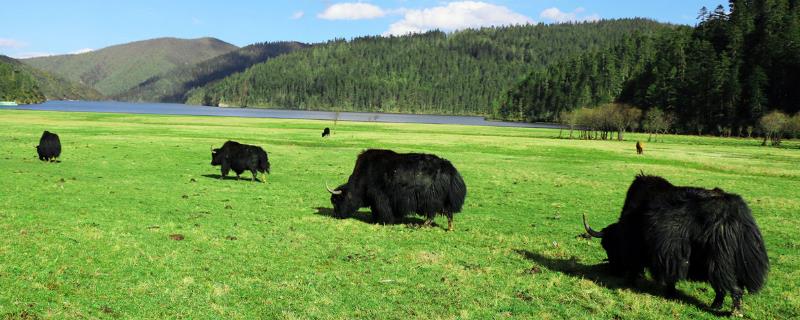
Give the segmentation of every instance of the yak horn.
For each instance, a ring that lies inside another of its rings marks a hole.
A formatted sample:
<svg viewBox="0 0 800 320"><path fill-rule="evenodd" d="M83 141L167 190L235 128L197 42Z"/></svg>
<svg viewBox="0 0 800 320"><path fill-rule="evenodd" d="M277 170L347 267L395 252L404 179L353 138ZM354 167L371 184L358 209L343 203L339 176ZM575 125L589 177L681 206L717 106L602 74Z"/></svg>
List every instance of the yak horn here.
<svg viewBox="0 0 800 320"><path fill-rule="evenodd" d="M605 235L604 234L603 232L599 232L594 230L590 227L589 226L586 219L586 215L584 213L583 216L583 221L584 227L586 231L589 235L593 237L601 238Z"/></svg>
<svg viewBox="0 0 800 320"><path fill-rule="evenodd" d="M326 181L325 185L328 192L335 195L339 195L343 193L342 192L341 190L334 190L330 188Z"/></svg>
<svg viewBox="0 0 800 320"><path fill-rule="evenodd" d="M211 147L211 151L215 150L214 149L212 144Z"/></svg>

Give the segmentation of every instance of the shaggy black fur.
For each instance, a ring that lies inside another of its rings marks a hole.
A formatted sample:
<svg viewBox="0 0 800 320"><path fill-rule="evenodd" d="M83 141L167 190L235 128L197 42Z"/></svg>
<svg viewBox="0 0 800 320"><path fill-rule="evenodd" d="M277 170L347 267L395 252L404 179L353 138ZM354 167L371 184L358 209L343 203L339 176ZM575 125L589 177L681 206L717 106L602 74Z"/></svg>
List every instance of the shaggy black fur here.
<svg viewBox="0 0 800 320"><path fill-rule="evenodd" d="M745 201L738 195L725 192L717 188L711 190L691 187L676 187L661 177L638 175L629 188L619 221L603 229L599 234L586 226L587 231L591 234L602 237L601 243L606 252L612 269L634 279L648 269L655 280L666 285L668 293L675 294L675 284L684 279L707 282L715 289L716 296L711 306L716 309L721 307L725 296L729 293L733 299L733 313L741 313L741 300L744 288L753 293L761 289L766 280L769 267L768 257L760 231Z"/></svg>
<svg viewBox="0 0 800 320"><path fill-rule="evenodd" d="M330 130L327 126L326 129L325 127L322 133L322 137L325 137L330 135Z"/></svg>
<svg viewBox="0 0 800 320"><path fill-rule="evenodd" d="M426 226L431 223L436 214L444 214L448 219L448 229L452 230L453 214L460 212L466 196L466 186L460 174L449 161L433 155L416 153L400 154L390 150L369 149L359 155L352 173L347 183L338 187L332 192L331 201L336 216L343 217L351 215L362 207L370 207L374 218L383 223L391 224L413 212L426 217Z"/></svg>
<svg viewBox="0 0 800 320"><path fill-rule="evenodd" d="M60 156L61 152L61 146L59 136L56 134L48 131L44 131L40 139L39 144L36 148L40 160L45 161L54 161Z"/></svg>
<svg viewBox="0 0 800 320"><path fill-rule="evenodd" d="M221 175L220 179L224 179L231 169L236 173L237 179L240 179L240 174L246 170L252 171L252 181L255 181L259 172L264 173L265 176L262 182L266 182L266 174L270 173L270 165L267 154L261 147L243 144L233 141L228 141L220 148L216 149L212 149L212 160L211 165L221 165Z"/></svg>

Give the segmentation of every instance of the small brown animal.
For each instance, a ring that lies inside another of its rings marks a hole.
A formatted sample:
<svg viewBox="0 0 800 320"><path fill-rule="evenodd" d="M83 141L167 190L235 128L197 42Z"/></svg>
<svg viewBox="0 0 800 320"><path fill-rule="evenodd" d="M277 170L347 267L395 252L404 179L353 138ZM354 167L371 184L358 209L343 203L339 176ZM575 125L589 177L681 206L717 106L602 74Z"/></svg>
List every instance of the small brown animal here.
<svg viewBox="0 0 800 320"><path fill-rule="evenodd" d="M638 142L637 140L636 145L637 154L643 154L643 145L639 140Z"/></svg>

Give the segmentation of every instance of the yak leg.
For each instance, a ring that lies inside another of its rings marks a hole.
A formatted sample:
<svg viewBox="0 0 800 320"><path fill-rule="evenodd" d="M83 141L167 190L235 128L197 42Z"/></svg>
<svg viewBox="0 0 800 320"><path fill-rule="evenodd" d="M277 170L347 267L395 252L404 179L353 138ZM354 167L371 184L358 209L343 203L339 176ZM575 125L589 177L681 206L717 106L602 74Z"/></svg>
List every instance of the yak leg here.
<svg viewBox="0 0 800 320"><path fill-rule="evenodd" d="M230 170L230 168L227 164L223 163L221 169L221 173L220 180L225 179L225 178L228 174Z"/></svg>
<svg viewBox="0 0 800 320"><path fill-rule="evenodd" d="M251 170L252 177L251 181L254 182L255 182L258 174L258 171L256 170Z"/></svg>
<svg viewBox="0 0 800 320"><path fill-rule="evenodd" d="M665 292L666 296L670 298L674 298L678 297L678 292L676 288L676 283L675 281L671 281L666 284L666 288Z"/></svg>
<svg viewBox="0 0 800 320"><path fill-rule="evenodd" d="M422 226L429 227L432 225L433 221L433 217L431 216L426 216L426 218Z"/></svg>
<svg viewBox="0 0 800 320"><path fill-rule="evenodd" d="M719 309L722 307L726 293L724 289L715 287L714 289L715 293L715 297L711 305L710 306L711 309Z"/></svg>
<svg viewBox="0 0 800 320"><path fill-rule="evenodd" d="M393 211L391 207L385 199L386 198L381 196L375 201L371 207L372 214L377 218L377 220L385 224L394 224L394 218Z"/></svg>
<svg viewBox="0 0 800 320"><path fill-rule="evenodd" d="M743 294L743 293L742 289L737 286L732 289L731 294L733 302L732 303L732 310L731 315L734 316L739 317L743 317L743 314L741 308L741 302Z"/></svg>
<svg viewBox="0 0 800 320"><path fill-rule="evenodd" d="M451 213L446 213L446 214L448 221L448 231L453 231L453 214Z"/></svg>

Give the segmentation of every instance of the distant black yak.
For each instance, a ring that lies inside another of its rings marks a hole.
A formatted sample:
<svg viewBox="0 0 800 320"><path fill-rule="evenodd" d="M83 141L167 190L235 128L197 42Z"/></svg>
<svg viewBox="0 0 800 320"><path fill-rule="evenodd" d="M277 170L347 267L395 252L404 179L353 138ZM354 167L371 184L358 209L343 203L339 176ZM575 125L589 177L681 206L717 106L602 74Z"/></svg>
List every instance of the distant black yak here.
<svg viewBox="0 0 800 320"><path fill-rule="evenodd" d="M715 291L716 295L711 307L717 309L721 307L725 296L730 293L733 300L733 314L741 315L741 299L745 288L752 294L761 289L766 280L769 267L768 257L760 231L745 201L738 195L725 192L717 188L711 190L691 187L676 187L661 177L638 175L629 188L619 221L598 232L589 227L584 214L584 227L589 235L602 238L601 243L607 254L611 268L633 279L643 274L644 269L648 269L655 280L665 285L669 294L675 295L675 283L681 280L707 281Z"/></svg>
<svg viewBox="0 0 800 320"><path fill-rule="evenodd" d="M643 144L639 141L637 141L636 144L636 148L637 154L643 154Z"/></svg>
<svg viewBox="0 0 800 320"><path fill-rule="evenodd" d="M270 172L270 165L267 154L261 147L243 144L233 141L228 141L220 148L214 150L212 146L212 160L211 165L221 165L221 179L225 178L231 168L236 174L238 180L240 178L240 174L246 170L251 171L252 175L252 181L255 181L259 172L264 173L264 177L262 182L266 182L266 174Z"/></svg>
<svg viewBox="0 0 800 320"><path fill-rule="evenodd" d="M54 161L60 156L61 152L61 146L59 136L56 134L48 131L44 131L40 139L39 144L36 148L40 160L45 161Z"/></svg>
<svg viewBox="0 0 800 320"><path fill-rule="evenodd" d="M330 130L327 126L326 129L325 127L322 133L322 137L325 137L330 135Z"/></svg>
<svg viewBox="0 0 800 320"><path fill-rule="evenodd" d="M363 152L358 156L354 169L347 183L340 186L333 190L326 186L331 195L335 216L344 217L354 214L360 207L370 207L374 218L379 222L391 224L413 212L426 217L425 225L430 225L436 214L444 214L448 219L448 230L453 230L453 214L460 212L466 196L466 186L460 174L450 162L434 155L417 153L399 154L389 150L370 149Z"/></svg>

